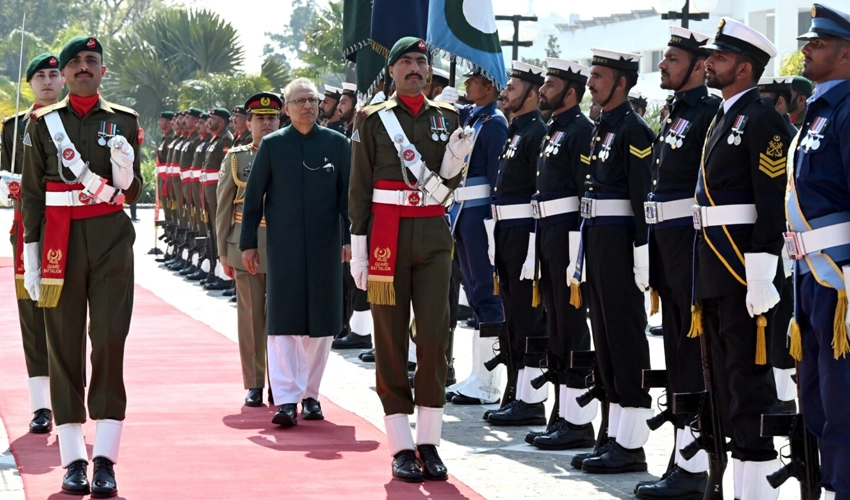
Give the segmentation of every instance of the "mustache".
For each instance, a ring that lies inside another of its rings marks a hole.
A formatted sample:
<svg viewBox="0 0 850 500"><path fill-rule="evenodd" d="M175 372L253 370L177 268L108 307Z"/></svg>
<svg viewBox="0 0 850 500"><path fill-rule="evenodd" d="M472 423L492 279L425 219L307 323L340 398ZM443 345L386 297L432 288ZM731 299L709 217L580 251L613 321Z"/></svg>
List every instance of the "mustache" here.
<svg viewBox="0 0 850 500"><path fill-rule="evenodd" d="M405 81L406 80L412 77L419 78L421 81L422 77L420 74L416 73L410 73L405 77Z"/></svg>
<svg viewBox="0 0 850 500"><path fill-rule="evenodd" d="M75 77L77 77L84 74L88 75L93 78L93 74L92 73L87 71L88 70L83 70L75 74Z"/></svg>

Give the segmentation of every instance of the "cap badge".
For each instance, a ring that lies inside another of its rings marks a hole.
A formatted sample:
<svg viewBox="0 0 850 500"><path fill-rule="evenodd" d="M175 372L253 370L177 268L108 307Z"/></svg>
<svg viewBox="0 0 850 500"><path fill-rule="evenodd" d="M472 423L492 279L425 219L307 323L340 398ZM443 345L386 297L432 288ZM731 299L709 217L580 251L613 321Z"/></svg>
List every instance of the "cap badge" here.
<svg viewBox="0 0 850 500"><path fill-rule="evenodd" d="M817 17L817 10L816 5L813 5L811 9L811 16L812 18Z"/></svg>
<svg viewBox="0 0 850 500"><path fill-rule="evenodd" d="M86 44L88 48L94 48L96 45L96 41L93 37L88 40L87 44Z"/></svg>
<svg viewBox="0 0 850 500"><path fill-rule="evenodd" d="M48 61L48 64L51 66L57 66L58 64L58 62L56 58L55 57L51 57Z"/></svg>
<svg viewBox="0 0 850 500"><path fill-rule="evenodd" d="M425 41L420 39L418 43L418 48L421 50L425 50L426 46L426 45Z"/></svg>
<svg viewBox="0 0 850 500"><path fill-rule="evenodd" d="M716 36L717 37L718 37L723 34L723 29L725 25L726 22L725 19L721 19L718 25Z"/></svg>
<svg viewBox="0 0 850 500"><path fill-rule="evenodd" d="M270 102L270 98L266 97L262 97L260 100L260 104L263 106L269 106L271 101Z"/></svg>

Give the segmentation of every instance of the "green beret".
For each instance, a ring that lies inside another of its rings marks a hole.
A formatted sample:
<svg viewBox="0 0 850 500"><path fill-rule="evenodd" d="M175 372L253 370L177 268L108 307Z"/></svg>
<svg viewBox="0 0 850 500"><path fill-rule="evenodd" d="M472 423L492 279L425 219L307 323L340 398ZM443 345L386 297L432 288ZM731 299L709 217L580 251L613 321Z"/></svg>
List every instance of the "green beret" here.
<svg viewBox="0 0 850 500"><path fill-rule="evenodd" d="M388 61L388 65L392 65L404 54L412 52L427 54L427 47L426 43L423 39L416 37L404 37L397 41L393 46L389 53Z"/></svg>
<svg viewBox="0 0 850 500"><path fill-rule="evenodd" d="M192 116L196 118L200 118L203 113L200 109L196 108L191 108L186 111L186 114Z"/></svg>
<svg viewBox="0 0 850 500"><path fill-rule="evenodd" d="M159 118L163 118L169 120L173 119L175 113L171 111L164 111L160 113Z"/></svg>
<svg viewBox="0 0 850 500"><path fill-rule="evenodd" d="M37 71L45 69L59 69L59 63L57 58L52 54L46 52L35 57L29 64L26 70L26 81L29 82Z"/></svg>
<svg viewBox="0 0 850 500"><path fill-rule="evenodd" d="M209 114L212 118L212 116L217 116L222 118L226 121L230 119L231 113L227 109L223 108L215 108L210 110Z"/></svg>
<svg viewBox="0 0 850 500"><path fill-rule="evenodd" d="M209 114L207 113L202 113L200 117L200 118L205 120L209 118Z"/></svg>
<svg viewBox="0 0 850 500"><path fill-rule="evenodd" d="M812 82L804 77L800 76L794 76L791 84L792 90L798 93L798 94L802 94L808 97L812 95L813 91L813 87Z"/></svg>
<svg viewBox="0 0 850 500"><path fill-rule="evenodd" d="M85 36L79 36L72 39L64 45L59 56L59 70L63 69L69 61L83 51L91 51L103 55L103 49L100 43L95 37Z"/></svg>

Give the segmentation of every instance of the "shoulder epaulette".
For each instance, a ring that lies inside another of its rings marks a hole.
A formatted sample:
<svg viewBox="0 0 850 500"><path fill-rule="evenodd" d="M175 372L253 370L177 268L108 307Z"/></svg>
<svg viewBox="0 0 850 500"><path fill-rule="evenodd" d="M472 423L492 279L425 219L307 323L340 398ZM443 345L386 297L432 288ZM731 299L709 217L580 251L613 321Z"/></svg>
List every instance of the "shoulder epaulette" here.
<svg viewBox="0 0 850 500"><path fill-rule="evenodd" d="M456 113L459 113L458 109L453 104L437 101L429 101L431 105L444 109L452 111Z"/></svg>
<svg viewBox="0 0 850 500"><path fill-rule="evenodd" d="M369 116L382 109L386 108L389 101L383 101L383 102L372 105L367 106L363 108L360 112L362 118L365 118Z"/></svg>
<svg viewBox="0 0 850 500"><path fill-rule="evenodd" d="M229 153L236 153L240 152L249 151L252 147L253 144L248 144L246 145L234 146L229 149Z"/></svg>
<svg viewBox="0 0 850 500"><path fill-rule="evenodd" d="M67 103L67 98L54 104L40 108L32 113L32 118L36 120L45 115L53 111L66 107Z"/></svg>
<svg viewBox="0 0 850 500"><path fill-rule="evenodd" d="M134 117L138 117L139 115L134 109L121 105L110 102L108 102L108 105L114 110L120 111L129 114L133 115Z"/></svg>
<svg viewBox="0 0 850 500"><path fill-rule="evenodd" d="M13 114L8 116L4 118L0 122L1 123L5 123L17 117L21 117L27 113L27 110L23 110L16 114Z"/></svg>

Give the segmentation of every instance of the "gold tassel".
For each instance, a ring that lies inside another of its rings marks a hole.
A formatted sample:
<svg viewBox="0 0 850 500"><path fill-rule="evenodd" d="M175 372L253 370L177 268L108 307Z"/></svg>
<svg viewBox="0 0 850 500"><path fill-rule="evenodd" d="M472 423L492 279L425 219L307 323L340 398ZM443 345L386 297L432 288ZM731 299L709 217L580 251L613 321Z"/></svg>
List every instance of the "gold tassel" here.
<svg viewBox="0 0 850 500"><path fill-rule="evenodd" d="M757 337L756 344L755 365L765 365L767 360L766 359L767 355L766 350L766 336L765 329L768 323L766 319L762 314L757 319Z"/></svg>
<svg viewBox="0 0 850 500"><path fill-rule="evenodd" d="M536 279L533 281L532 294L532 307L537 308L540 304L540 296L538 282Z"/></svg>
<svg viewBox="0 0 850 500"><path fill-rule="evenodd" d="M583 300L580 288L580 282L574 278L570 280L570 305L577 309L581 307Z"/></svg>
<svg viewBox="0 0 850 500"><path fill-rule="evenodd" d="M703 328L701 308L701 304L698 302L691 306L691 323L690 328L688 334L688 338L696 338L703 334Z"/></svg>
<svg viewBox="0 0 850 500"><path fill-rule="evenodd" d="M789 354L798 362L802 360L802 342L800 329L795 319L792 318L790 329L790 347Z"/></svg>
<svg viewBox="0 0 850 500"><path fill-rule="evenodd" d="M494 272L493 275L493 280L494 290L493 295L496 296L500 295L500 290L498 276L496 272Z"/></svg>
<svg viewBox="0 0 850 500"><path fill-rule="evenodd" d="M62 284L41 284L41 296L37 304L38 307L47 308L53 308L57 306L62 292Z"/></svg>
<svg viewBox="0 0 850 500"><path fill-rule="evenodd" d="M650 315L656 315L660 310L660 298L658 293L656 289L651 289L650 294L651 308Z"/></svg>
<svg viewBox="0 0 850 500"><path fill-rule="evenodd" d="M396 304L396 300L394 286L392 282L375 282L369 281L367 285L367 290L368 300L371 304L380 305L388 305L393 306Z"/></svg>
<svg viewBox="0 0 850 500"><path fill-rule="evenodd" d="M834 322L834 335L832 345L834 352L834 359L845 358L850 351L850 342L848 342L847 331L845 320L848 308L848 299L846 290L838 291L838 298Z"/></svg>
<svg viewBox="0 0 850 500"><path fill-rule="evenodd" d="M24 285L24 281L22 277L17 279L17 276L15 280L16 290L16 296L18 300L31 300L30 296Z"/></svg>

